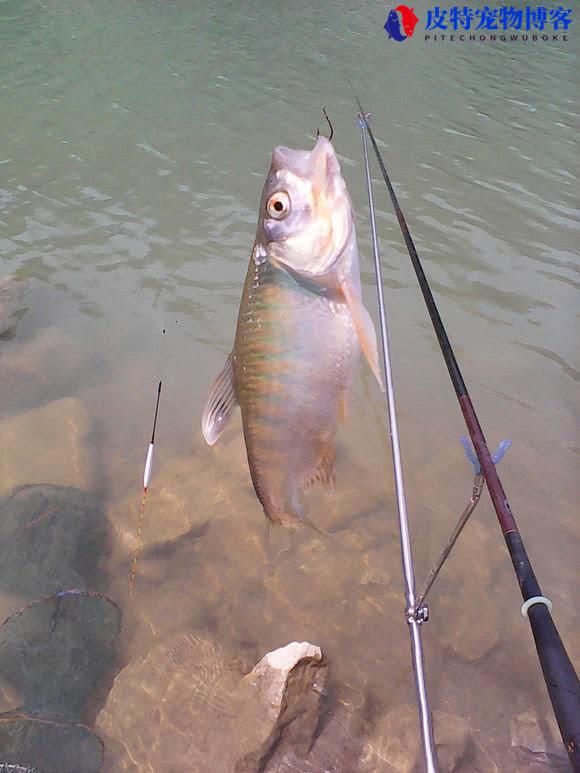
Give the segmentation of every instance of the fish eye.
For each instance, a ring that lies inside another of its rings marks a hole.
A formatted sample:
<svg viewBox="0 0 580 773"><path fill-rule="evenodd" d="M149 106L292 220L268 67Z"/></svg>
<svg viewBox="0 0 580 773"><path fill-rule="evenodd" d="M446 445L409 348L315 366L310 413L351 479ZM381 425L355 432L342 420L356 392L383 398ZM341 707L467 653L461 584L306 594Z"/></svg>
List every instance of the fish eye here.
<svg viewBox="0 0 580 773"><path fill-rule="evenodd" d="M287 193L283 191L278 191L271 196L268 201L266 207L269 216L279 220L287 216L290 210L290 199Z"/></svg>

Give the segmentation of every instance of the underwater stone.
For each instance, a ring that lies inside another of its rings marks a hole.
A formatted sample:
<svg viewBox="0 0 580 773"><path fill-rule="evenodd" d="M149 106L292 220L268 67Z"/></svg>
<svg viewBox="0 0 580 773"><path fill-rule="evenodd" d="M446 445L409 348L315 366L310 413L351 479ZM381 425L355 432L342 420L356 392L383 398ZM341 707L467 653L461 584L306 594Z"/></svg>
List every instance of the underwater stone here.
<svg viewBox="0 0 580 773"><path fill-rule="evenodd" d="M328 667L318 647L305 643L295 643L269 654L245 677L219 644L209 638L191 633L178 635L156 645L146 655L135 659L118 674L105 706L97 718L97 728L104 738L106 749L105 770L123 771L162 770L168 759L181 769L230 773L254 772L258 770L274 747L285 743L305 756L312 744L319 719L319 703Z"/></svg>
<svg viewBox="0 0 580 773"><path fill-rule="evenodd" d="M320 773L320 771L332 771L332 773L352 773L359 770L358 762L362 751L362 745L369 732L363 717L364 695L360 690L341 689L339 694L325 704L317 730L314 743L306 758L300 757L291 745L282 743L277 746L266 766L265 773Z"/></svg>
<svg viewBox="0 0 580 773"><path fill-rule="evenodd" d="M213 481L207 464L198 465L199 458L174 458L166 461L160 457L154 471L155 481L148 493L147 500L147 514L155 513L156 528L150 526L149 519L142 533L141 542L143 559L154 558L156 553L162 556L164 549L168 555L172 548L178 548L186 543L189 537L194 539L197 532L205 526L216 511L223 512L225 508L219 490ZM132 491L112 505L108 514L120 553L130 554L135 550L139 520L140 501Z"/></svg>
<svg viewBox="0 0 580 773"><path fill-rule="evenodd" d="M444 646L448 647L458 656L468 662L474 662L486 657L499 643L501 628L497 606L482 589L463 585L456 588L454 593L437 599L437 621L435 625L438 639ZM457 610L462 610L460 615Z"/></svg>
<svg viewBox="0 0 580 773"><path fill-rule="evenodd" d="M16 715L0 715L0 763L12 763L22 766L34 766L39 773L98 773L102 770L103 756L103 745L100 739L85 726L76 724L65 724L44 721L35 717Z"/></svg>
<svg viewBox="0 0 580 773"><path fill-rule="evenodd" d="M371 733L364 747L360 770L366 773L412 773L422 769L419 732L419 722L417 708L410 706L393 709L385 716L371 723ZM434 732L437 756L442 771L462 770L461 763L467 755L470 741L469 726L466 719L437 709L433 714Z"/></svg>
<svg viewBox="0 0 580 773"><path fill-rule="evenodd" d="M0 589L29 600L67 588L83 588L95 582L98 562L104 548L107 528L103 513L88 494L76 489L50 485L33 485L18 488L9 496L0 501Z"/></svg>
<svg viewBox="0 0 580 773"><path fill-rule="evenodd" d="M420 742L416 708L407 706L402 706L388 712L385 716L372 720L372 733L363 746L363 751L360 762L360 770L366 773L411 773L414 767Z"/></svg>
<svg viewBox="0 0 580 773"><path fill-rule="evenodd" d="M563 745L556 721L553 716L546 716L540 717L530 712L525 712L515 717L511 723L511 741L512 747L519 747L534 754L559 755L563 754Z"/></svg>
<svg viewBox="0 0 580 773"><path fill-rule="evenodd" d="M91 722L104 700L113 676L118 666L117 641L120 631L120 611L114 603L105 597L83 591L60 593L35 601L11 616L0 628L0 676L20 698L19 711L57 720Z"/></svg>
<svg viewBox="0 0 580 773"><path fill-rule="evenodd" d="M6 277L0 280L0 336L7 335L17 323L19 316L18 309L28 285L26 281L20 280L13 277ZM25 312L26 308L21 311Z"/></svg>
<svg viewBox="0 0 580 773"><path fill-rule="evenodd" d="M232 714L232 697L241 676L227 664L222 647L206 636L186 633L156 643L146 654L134 658L116 677L106 703L97 719L97 729L105 741L105 770L120 773L124 771L163 770L168 760L177 765L176 769L219 771L228 770L226 762L229 758L231 741L227 733ZM213 754L216 760L209 763Z"/></svg>
<svg viewBox="0 0 580 773"><path fill-rule="evenodd" d="M0 447L3 451L0 457L0 495L20 485L48 482L55 485L74 486L83 489L91 489L91 465L85 442L89 424L86 411L81 402L72 398L64 398L41 408L26 412L0 422Z"/></svg>
<svg viewBox="0 0 580 773"><path fill-rule="evenodd" d="M461 761L465 758L470 740L469 725L465 718L443 711L435 710L433 714L435 733L436 750L441 770L446 771L456 771Z"/></svg>
<svg viewBox="0 0 580 773"><path fill-rule="evenodd" d="M318 646L305 642L291 642L286 646L267 653L243 680L247 701L243 709L245 723L251 717L248 729L247 745L256 747L240 759L235 766L236 773L244 773L262 769L274 747L283 744L291 748L300 756L305 757L312 746L320 717L320 704L328 672L328 663Z"/></svg>
<svg viewBox="0 0 580 773"><path fill-rule="evenodd" d="M0 407L0 418L4 418L45 405L70 395L79 389L79 385L87 382L87 373L95 367L95 354L89 351L83 343L68 336L59 329L53 327L43 328L32 338L4 345L0 342L0 393L2 397L2 403Z"/></svg>

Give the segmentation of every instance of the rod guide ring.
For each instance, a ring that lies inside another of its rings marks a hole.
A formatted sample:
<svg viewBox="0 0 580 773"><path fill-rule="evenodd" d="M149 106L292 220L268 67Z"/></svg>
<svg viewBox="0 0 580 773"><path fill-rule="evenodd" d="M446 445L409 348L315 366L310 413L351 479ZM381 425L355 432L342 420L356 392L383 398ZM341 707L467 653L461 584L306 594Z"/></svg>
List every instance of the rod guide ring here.
<svg viewBox="0 0 580 773"><path fill-rule="evenodd" d="M544 604L551 613L553 605L551 600L544 596L535 596L526 600L522 605L521 609L521 613L524 618L528 618L528 611L530 607L536 604Z"/></svg>

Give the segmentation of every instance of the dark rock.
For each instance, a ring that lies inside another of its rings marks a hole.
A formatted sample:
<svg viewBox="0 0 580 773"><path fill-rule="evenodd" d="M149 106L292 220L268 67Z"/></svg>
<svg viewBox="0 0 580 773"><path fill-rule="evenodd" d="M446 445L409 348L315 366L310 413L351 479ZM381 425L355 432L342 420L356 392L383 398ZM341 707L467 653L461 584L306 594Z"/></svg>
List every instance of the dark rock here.
<svg viewBox="0 0 580 773"><path fill-rule="evenodd" d="M0 715L0 741L1 759L4 764L12 763L19 766L33 766L43 773L98 773L102 770L103 756L103 745L99 738L86 727L76 724L64 724L46 721L26 715Z"/></svg>
<svg viewBox="0 0 580 773"><path fill-rule="evenodd" d="M32 603L9 618L0 628L0 676L20 697L22 712L41 716L74 721L91 721L103 700L117 666L116 644L120 628L120 612L117 606L107 598L84 591L59 593Z"/></svg>
<svg viewBox="0 0 580 773"><path fill-rule="evenodd" d="M106 537L106 522L102 513L88 495L76 489L49 485L21 486L0 503L0 589L17 594L26 599L32 599L67 588L84 588L95 581L98 560L102 553Z"/></svg>
<svg viewBox="0 0 580 773"><path fill-rule="evenodd" d="M364 701L361 695L349 695L345 694L336 697L325 706L313 745L306 757L300 757L294 749L281 746L276 749L266 768L266 773L319 773L323 771L330 773L350 773L358 769L358 763L362 753L363 744L368 732L363 716L362 708Z"/></svg>

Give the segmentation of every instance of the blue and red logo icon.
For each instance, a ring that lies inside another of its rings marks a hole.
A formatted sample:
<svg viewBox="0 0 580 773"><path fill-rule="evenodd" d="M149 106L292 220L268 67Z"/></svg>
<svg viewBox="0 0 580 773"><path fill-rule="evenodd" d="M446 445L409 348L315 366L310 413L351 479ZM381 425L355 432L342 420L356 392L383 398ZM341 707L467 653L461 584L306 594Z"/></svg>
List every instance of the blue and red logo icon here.
<svg viewBox="0 0 580 773"><path fill-rule="evenodd" d="M390 11L386 22L384 28L388 34L389 38L399 41L403 41L413 36L415 27L419 20L415 14L414 9L404 5L400 5Z"/></svg>

